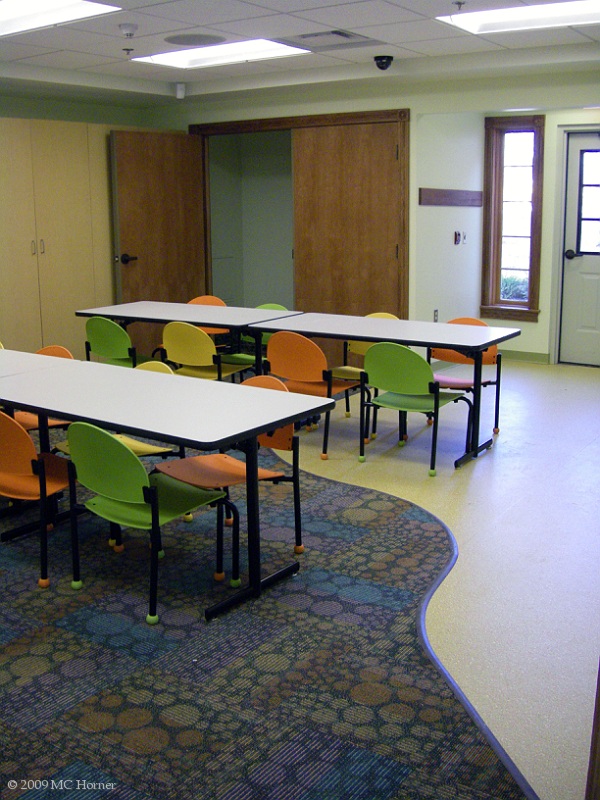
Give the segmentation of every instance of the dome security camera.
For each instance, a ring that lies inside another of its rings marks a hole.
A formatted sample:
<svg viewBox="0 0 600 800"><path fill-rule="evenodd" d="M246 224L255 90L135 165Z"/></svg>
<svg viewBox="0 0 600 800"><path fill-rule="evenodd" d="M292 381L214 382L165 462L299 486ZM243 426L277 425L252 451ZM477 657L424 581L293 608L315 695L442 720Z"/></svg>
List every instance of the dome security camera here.
<svg viewBox="0 0 600 800"><path fill-rule="evenodd" d="M375 65L381 70L387 70L390 66L393 60L393 56L385 55L374 56Z"/></svg>

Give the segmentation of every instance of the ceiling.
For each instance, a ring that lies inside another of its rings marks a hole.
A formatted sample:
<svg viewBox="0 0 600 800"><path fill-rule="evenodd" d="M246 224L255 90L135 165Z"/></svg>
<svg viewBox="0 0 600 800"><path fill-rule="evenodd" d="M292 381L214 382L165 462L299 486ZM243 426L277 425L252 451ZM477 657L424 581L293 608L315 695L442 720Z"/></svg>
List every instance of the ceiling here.
<svg viewBox="0 0 600 800"><path fill-rule="evenodd" d="M0 95L20 95L80 99L139 105L180 102L198 96L262 88L365 79L419 81L447 77L506 76L532 70L547 72L598 69L600 85L600 25L476 36L436 21L436 16L460 13L458 6L450 0L235 0L103 0L123 8L120 12L69 24L0 38ZM267 38L309 46L311 54L281 59L203 69L183 70L134 62L132 58L184 48L181 44L167 43L166 38L190 34L213 37L228 42L254 38ZM535 4L535 0L467 0L461 12ZM393 63L385 72L376 68L373 57L380 54L393 56ZM119 27L126 22L138 26L133 37L127 38Z"/></svg>

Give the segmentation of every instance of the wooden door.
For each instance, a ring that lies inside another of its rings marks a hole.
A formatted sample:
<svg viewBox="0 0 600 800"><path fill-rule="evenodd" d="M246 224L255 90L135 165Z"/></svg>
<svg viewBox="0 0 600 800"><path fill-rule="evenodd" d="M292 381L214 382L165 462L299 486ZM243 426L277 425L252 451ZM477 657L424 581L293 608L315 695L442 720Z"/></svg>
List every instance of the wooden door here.
<svg viewBox="0 0 600 800"><path fill-rule="evenodd" d="M208 227L205 217L203 140L199 137L176 133L125 131L111 131L111 159L113 174L113 202L115 238L116 294L118 302L149 300L184 302L208 291L206 271L206 231ZM135 345L147 355L161 339L160 328L140 323L132 326L129 330ZM128 256L135 259L125 263Z"/></svg>
<svg viewBox="0 0 600 800"><path fill-rule="evenodd" d="M387 311L404 318L407 313L407 265L405 257L406 234L402 211L403 198L407 191L403 173L404 147L400 139L398 121L302 128L293 131L294 198L295 206L295 306L301 310L362 315L377 311ZM336 362L340 360L339 346L319 342Z"/></svg>

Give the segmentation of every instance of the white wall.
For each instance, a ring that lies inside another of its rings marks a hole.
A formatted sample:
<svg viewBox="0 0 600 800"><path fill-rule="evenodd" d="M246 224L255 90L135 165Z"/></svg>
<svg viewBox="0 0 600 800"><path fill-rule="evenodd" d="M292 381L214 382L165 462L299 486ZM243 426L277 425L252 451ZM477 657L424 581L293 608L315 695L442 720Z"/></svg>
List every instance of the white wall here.
<svg viewBox="0 0 600 800"><path fill-rule="evenodd" d="M479 114L432 114L419 116L412 120L411 207L415 211L411 216L410 246L409 313L411 318L433 320L433 311L437 308L440 322L460 316L479 316L481 261L481 207L422 206L418 205L419 188L453 189L481 191L483 183L483 116ZM461 243L454 245L454 232L460 233Z"/></svg>

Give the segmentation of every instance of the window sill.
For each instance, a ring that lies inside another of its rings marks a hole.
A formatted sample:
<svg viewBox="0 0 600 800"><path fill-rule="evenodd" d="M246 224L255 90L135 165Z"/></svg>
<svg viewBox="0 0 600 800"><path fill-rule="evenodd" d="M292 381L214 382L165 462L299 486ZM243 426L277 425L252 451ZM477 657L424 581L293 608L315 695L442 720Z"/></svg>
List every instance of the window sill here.
<svg viewBox="0 0 600 800"><path fill-rule="evenodd" d="M480 306L480 314L483 318L498 319L513 320L525 322L537 322L540 311L521 307L496 305L491 306Z"/></svg>

